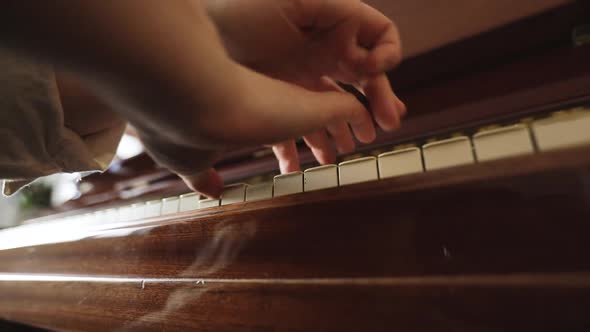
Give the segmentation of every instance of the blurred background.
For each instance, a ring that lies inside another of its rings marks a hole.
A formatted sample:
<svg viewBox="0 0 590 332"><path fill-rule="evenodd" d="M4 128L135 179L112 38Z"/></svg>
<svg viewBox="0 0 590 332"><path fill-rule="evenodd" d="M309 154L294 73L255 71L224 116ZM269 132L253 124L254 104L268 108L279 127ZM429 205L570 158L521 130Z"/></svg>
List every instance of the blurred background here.
<svg viewBox="0 0 590 332"><path fill-rule="evenodd" d="M40 178L11 197L6 197L0 194L0 229L17 226L29 219L35 218L46 215L50 213L60 206L71 200L78 198L82 192L91 188L84 188L84 184L80 185L81 173L62 173ZM116 156L111 164L110 168L116 168L120 162L135 156L143 152L143 147L140 141L131 132L125 134L119 144Z"/></svg>

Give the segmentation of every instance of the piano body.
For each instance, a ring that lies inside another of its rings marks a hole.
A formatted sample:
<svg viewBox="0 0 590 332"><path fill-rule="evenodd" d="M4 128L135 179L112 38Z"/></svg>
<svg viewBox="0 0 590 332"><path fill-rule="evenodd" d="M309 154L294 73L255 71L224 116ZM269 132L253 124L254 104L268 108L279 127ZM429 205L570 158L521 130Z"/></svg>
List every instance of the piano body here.
<svg viewBox="0 0 590 332"><path fill-rule="evenodd" d="M172 175L155 167L145 156L131 160L122 166L125 171L86 178L92 189L62 212L0 233L0 319L53 330L80 331L501 331L586 331L590 330L590 28L590 9L587 2L563 0L510 1L506 0L369 0L398 23L405 47L406 61L389 76L392 84L410 111L400 131L380 134L375 143L363 147L353 156L342 156L341 164L314 168L310 152L300 147L306 172L277 176L275 160L262 149L246 149L233 152L217 166L228 183L237 183L226 190L221 200L200 200Z"/></svg>

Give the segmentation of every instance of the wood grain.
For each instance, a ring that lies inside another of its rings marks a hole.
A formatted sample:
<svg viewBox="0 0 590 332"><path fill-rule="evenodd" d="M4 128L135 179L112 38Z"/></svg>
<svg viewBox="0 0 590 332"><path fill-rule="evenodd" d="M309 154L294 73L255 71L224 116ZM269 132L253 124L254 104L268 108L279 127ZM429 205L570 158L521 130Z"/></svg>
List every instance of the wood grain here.
<svg viewBox="0 0 590 332"><path fill-rule="evenodd" d="M79 236L67 240L54 229L32 226L27 233L33 244L18 246L19 229L0 232L0 245L15 243L11 249L0 250L0 318L55 330L74 331L430 331L587 331L590 327L590 245L587 235L590 231L590 147L585 147L460 167L267 200L147 219L138 223L105 224L93 230L81 227L59 230ZM371 0L374 5L396 20L404 39L405 56L412 59L389 77L412 112L401 131L381 135L375 146L403 142L475 127L490 121L504 121L589 101L588 47L573 49L564 44L563 34L584 12L567 0L511 1L507 0L405 1ZM243 168L228 165L224 171L229 180L277 168L269 158ZM165 174L142 173L155 182L148 188L153 194L186 190ZM122 193L104 188L86 204L120 200ZM120 189L131 183L125 175L114 175L114 184Z"/></svg>
<svg viewBox="0 0 590 332"><path fill-rule="evenodd" d="M586 239L590 229L590 209L588 189L590 174L590 147L496 161L262 201L150 219L141 224L112 226L76 241L0 250L0 311L0 318L61 330L155 330L242 331L261 330L294 331L316 330L335 331L441 330L500 331L536 330L550 331L562 326L574 331L583 330L590 322L585 309L590 301L590 245ZM5 241L11 232L1 232L0 241Z"/></svg>
<svg viewBox="0 0 590 332"><path fill-rule="evenodd" d="M521 281L511 284L503 282L503 277L471 278L472 284L457 282L451 277L436 283L398 283L394 281L364 285L346 284L320 285L301 283L286 284L276 283L259 284L240 281L224 283L207 282L203 285L192 282L152 282L144 284L143 289L139 284L44 282L17 282L0 284L0 292L16 300L11 303L0 299L0 311L4 317L63 331L279 331L520 331L524 330L547 331L584 331L590 322L586 309L590 306L589 275L559 276L528 275L520 277ZM580 277L585 281L582 286L575 281ZM547 282L558 279L557 283Z"/></svg>

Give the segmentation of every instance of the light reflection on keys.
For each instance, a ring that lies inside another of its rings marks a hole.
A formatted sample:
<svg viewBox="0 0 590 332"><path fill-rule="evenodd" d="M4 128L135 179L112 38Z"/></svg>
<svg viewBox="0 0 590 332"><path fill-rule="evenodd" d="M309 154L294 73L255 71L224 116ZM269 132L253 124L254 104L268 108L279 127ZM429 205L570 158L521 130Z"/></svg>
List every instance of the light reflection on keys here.
<svg viewBox="0 0 590 332"><path fill-rule="evenodd" d="M226 205L244 202L245 200L247 184L236 184L226 187L223 192L221 201L221 205Z"/></svg>
<svg viewBox="0 0 590 332"><path fill-rule="evenodd" d="M379 175L381 179L421 172L424 171L420 148L413 147L384 153L379 155L378 158Z"/></svg>
<svg viewBox="0 0 590 332"><path fill-rule="evenodd" d="M146 202L146 203L144 216L147 218L152 217L156 217L161 215L161 200L154 200Z"/></svg>
<svg viewBox="0 0 590 332"><path fill-rule="evenodd" d="M482 131L473 136L473 142L478 161L485 161L514 156L534 153L534 148L528 128L524 125L521 124Z"/></svg>
<svg viewBox="0 0 590 332"><path fill-rule="evenodd" d="M161 214L163 215L172 214L178 212L179 206L179 198L176 196L172 197L169 197L162 199Z"/></svg>
<svg viewBox="0 0 590 332"><path fill-rule="evenodd" d="M575 111L569 113L561 114L542 120L535 121L532 126L538 147L540 151L547 151L561 148L565 148L590 143L590 112L586 111Z"/></svg>
<svg viewBox="0 0 590 332"><path fill-rule="evenodd" d="M254 185L248 185L246 192L246 202L250 202L256 201L273 198L273 182L268 182Z"/></svg>
<svg viewBox="0 0 590 332"><path fill-rule="evenodd" d="M303 192L303 172L294 172L292 173L278 175L274 177L274 197L276 197L298 193Z"/></svg>
<svg viewBox="0 0 590 332"><path fill-rule="evenodd" d="M379 178L378 174L376 158L374 157L366 157L343 162L339 164L339 182L341 186L346 185L376 180Z"/></svg>
<svg viewBox="0 0 590 332"><path fill-rule="evenodd" d="M182 212L188 211L195 210L199 209L199 194L195 193L188 193L186 194L180 195L179 211Z"/></svg>
<svg viewBox="0 0 590 332"><path fill-rule="evenodd" d="M469 137L462 136L430 143L423 146L424 165L427 170L433 170L474 163L475 161Z"/></svg>
<svg viewBox="0 0 590 332"><path fill-rule="evenodd" d="M209 208L212 207L216 207L220 206L220 200L218 199L212 199L206 198L199 201L199 209Z"/></svg>
<svg viewBox="0 0 590 332"><path fill-rule="evenodd" d="M304 170L304 191L307 192L317 190L330 188L339 186L338 177L338 166L334 165L324 165Z"/></svg>

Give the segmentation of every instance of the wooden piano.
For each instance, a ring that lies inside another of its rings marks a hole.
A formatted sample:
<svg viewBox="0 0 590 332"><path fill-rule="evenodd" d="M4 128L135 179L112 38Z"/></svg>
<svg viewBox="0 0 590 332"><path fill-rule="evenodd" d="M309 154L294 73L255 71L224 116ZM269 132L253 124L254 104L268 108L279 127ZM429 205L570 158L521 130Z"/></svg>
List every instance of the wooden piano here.
<svg viewBox="0 0 590 332"><path fill-rule="evenodd" d="M0 319L52 330L87 331L590 331L590 42L590 10L588 2L564 0L513 1L509 0L367 0L398 22L404 44L406 61L389 76L393 86L408 106L409 114L399 132L381 133L375 143L363 147L353 156L342 156L339 164L316 168L309 152L301 147L305 172L277 176L275 159L261 148L234 151L217 165L229 185L221 200L206 200L190 193L175 176L155 167L145 156L124 163L117 171L87 178L82 185L91 189L62 212L0 233Z"/></svg>

